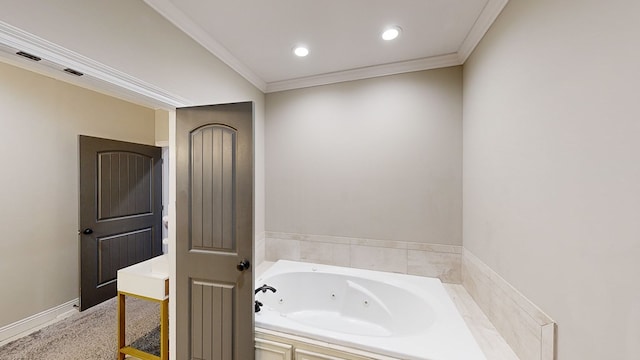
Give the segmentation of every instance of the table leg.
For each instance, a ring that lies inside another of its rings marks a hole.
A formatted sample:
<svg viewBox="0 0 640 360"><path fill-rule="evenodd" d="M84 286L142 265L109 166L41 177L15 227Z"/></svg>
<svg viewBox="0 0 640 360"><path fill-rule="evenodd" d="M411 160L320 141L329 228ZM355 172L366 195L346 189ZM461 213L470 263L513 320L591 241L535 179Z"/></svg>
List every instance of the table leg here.
<svg viewBox="0 0 640 360"><path fill-rule="evenodd" d="M117 313L118 327L117 331L118 343L118 349L117 360L125 360L125 354L119 351L126 346L125 341L125 325L126 321L125 317L126 311L126 303L124 294L118 293L117 306Z"/></svg>
<svg viewBox="0 0 640 360"><path fill-rule="evenodd" d="M161 309L160 340L160 356L161 360L169 360L169 351L168 347L169 343L168 332L168 299L161 302Z"/></svg>

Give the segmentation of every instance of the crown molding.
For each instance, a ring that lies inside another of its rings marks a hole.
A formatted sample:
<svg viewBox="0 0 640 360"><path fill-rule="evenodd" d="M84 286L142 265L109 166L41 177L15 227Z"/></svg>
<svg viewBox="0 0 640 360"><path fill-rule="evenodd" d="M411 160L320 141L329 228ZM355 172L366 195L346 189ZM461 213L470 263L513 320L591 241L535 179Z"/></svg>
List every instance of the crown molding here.
<svg viewBox="0 0 640 360"><path fill-rule="evenodd" d="M426 70L463 64L481 40L509 0L488 0L463 42L456 53L420 59L354 69L343 71L287 80L271 82L267 83L243 63L234 56L223 46L180 10L169 0L144 0L144 2L196 41L263 92L267 93L327 84L402 73L406 72Z"/></svg>
<svg viewBox="0 0 640 360"><path fill-rule="evenodd" d="M488 31L491 26L507 4L509 0L488 0L465 39L459 48L457 53L461 64L464 64L473 51Z"/></svg>
<svg viewBox="0 0 640 360"><path fill-rule="evenodd" d="M144 0L145 3L177 27L202 46L260 90L264 93L267 83L233 55L221 44L217 41L168 0Z"/></svg>
<svg viewBox="0 0 640 360"><path fill-rule="evenodd" d="M444 55L413 60L373 66L306 77L268 83L266 93L276 92L301 88L324 85L341 82L365 79L410 72L434 69L461 65L457 53Z"/></svg>
<svg viewBox="0 0 640 360"><path fill-rule="evenodd" d="M82 86L85 85L93 90L102 91L129 101L140 102L162 108L173 108L191 105L190 101L113 68L72 51L15 27L4 22L0 21L0 44L7 48L19 50L41 57L43 61L37 63L14 56L10 57L8 53L1 56L9 63L72 83ZM60 76L58 70L68 67L81 72L85 75L81 77Z"/></svg>

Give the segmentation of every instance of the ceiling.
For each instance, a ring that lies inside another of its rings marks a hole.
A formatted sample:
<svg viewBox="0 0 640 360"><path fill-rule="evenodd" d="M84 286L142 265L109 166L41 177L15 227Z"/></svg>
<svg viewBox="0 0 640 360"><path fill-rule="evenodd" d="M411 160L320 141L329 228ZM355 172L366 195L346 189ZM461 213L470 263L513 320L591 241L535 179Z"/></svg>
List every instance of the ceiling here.
<svg viewBox="0 0 640 360"><path fill-rule="evenodd" d="M465 62L509 0L208 0L142 0L259 89L266 93L380 76L460 65ZM172 109L193 104L189 100L46 40L4 22L0 21L0 60L36 72L152 108ZM391 25L400 26L403 33L395 40L386 43L380 37L382 30ZM294 57L291 49L298 44L308 45L311 54L304 58ZM31 61L15 55L19 50L41 57L43 61ZM70 68L84 74L83 76L70 76L62 70Z"/></svg>
<svg viewBox="0 0 640 360"><path fill-rule="evenodd" d="M143 0L149 5L261 90L271 92L331 83L463 64L509 0L239 0ZM403 30L396 40L386 41L381 39L381 32L388 26L398 26ZM293 55L292 48L300 44L306 45L311 53L306 57L300 58Z"/></svg>

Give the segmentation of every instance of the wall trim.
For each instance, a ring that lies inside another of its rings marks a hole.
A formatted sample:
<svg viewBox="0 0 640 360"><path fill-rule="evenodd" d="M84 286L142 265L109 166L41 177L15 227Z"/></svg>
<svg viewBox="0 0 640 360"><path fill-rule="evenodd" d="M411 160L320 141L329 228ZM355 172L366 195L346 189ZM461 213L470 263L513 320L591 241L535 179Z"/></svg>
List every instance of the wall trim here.
<svg viewBox="0 0 640 360"><path fill-rule="evenodd" d="M457 53L460 64L464 64L468 58L490 28L504 8L507 4L509 0L489 0L479 15L464 41L462 43Z"/></svg>
<svg viewBox="0 0 640 360"><path fill-rule="evenodd" d="M343 82L384 76L433 69L442 68L461 65L458 54L454 53L445 55L431 57L413 60L366 67L355 69L294 79L268 83L266 89L266 93L282 91Z"/></svg>
<svg viewBox="0 0 640 360"><path fill-rule="evenodd" d="M491 26L509 0L489 0L479 15L457 52L450 54L388 64L367 67L280 81L270 82L265 81L237 58L209 34L168 0L144 0L144 2L180 29L197 42L263 92L268 93L356 80L375 77L461 65L463 64Z"/></svg>
<svg viewBox="0 0 640 360"><path fill-rule="evenodd" d="M170 0L144 0L145 3L177 27L235 71L263 92L266 90L266 83L256 74L249 68L241 62L223 46L206 32L186 15L172 4Z"/></svg>
<svg viewBox="0 0 640 360"><path fill-rule="evenodd" d="M18 66L68 82L106 93L126 100L145 104L155 108L163 108L168 110L178 107L193 105L190 101L125 73L58 45L6 23L0 20L0 33L1 57L14 65ZM14 54L18 50L24 51L40 57L44 60L39 62L24 59ZM68 67L85 74L81 77L71 77L60 70Z"/></svg>
<svg viewBox="0 0 640 360"><path fill-rule="evenodd" d="M2 327L0 327L0 347L12 341L27 335L72 315L78 312L76 306L79 301L78 297L62 304L10 324Z"/></svg>

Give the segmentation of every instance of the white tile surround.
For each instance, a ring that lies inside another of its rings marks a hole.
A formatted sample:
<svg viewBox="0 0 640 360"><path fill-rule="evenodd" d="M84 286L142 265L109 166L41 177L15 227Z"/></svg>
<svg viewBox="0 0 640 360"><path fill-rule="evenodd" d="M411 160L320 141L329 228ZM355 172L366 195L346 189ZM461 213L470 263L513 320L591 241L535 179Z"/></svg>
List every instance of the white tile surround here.
<svg viewBox="0 0 640 360"><path fill-rule="evenodd" d="M488 360L520 360L491 322L461 284L443 284L475 339Z"/></svg>
<svg viewBox="0 0 640 360"><path fill-rule="evenodd" d="M275 261L281 259L325 264L425 276L440 278L442 282L460 284L462 280L461 264L462 246L431 244L343 237L272 232L265 232L265 261Z"/></svg>
<svg viewBox="0 0 640 360"><path fill-rule="evenodd" d="M282 259L385 271L440 278L465 319L472 317L469 327L489 360L555 360L556 326L555 322L473 254L459 246L329 236L266 232L264 241L265 263Z"/></svg>
<svg viewBox="0 0 640 360"><path fill-rule="evenodd" d="M487 317L518 356L520 360L551 360L555 359L556 324L552 319L526 298L490 268L465 248L463 255L462 270L464 287Z"/></svg>

